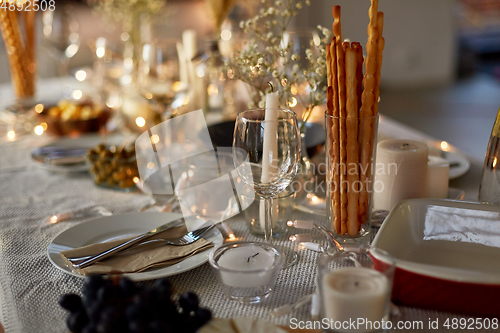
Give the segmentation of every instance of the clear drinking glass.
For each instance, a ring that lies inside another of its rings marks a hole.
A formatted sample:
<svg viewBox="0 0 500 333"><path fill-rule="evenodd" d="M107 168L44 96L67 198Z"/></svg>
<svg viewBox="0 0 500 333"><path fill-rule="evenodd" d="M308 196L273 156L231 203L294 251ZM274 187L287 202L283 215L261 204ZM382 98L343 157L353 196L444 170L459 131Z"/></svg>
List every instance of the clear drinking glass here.
<svg viewBox="0 0 500 333"><path fill-rule="evenodd" d="M374 187L375 156L377 143L378 116L362 118L348 118L334 117L326 113L326 128L327 134L326 153L327 173L326 177L327 185L327 213L329 224L327 228L332 230L339 241L368 243L370 241L372 200Z"/></svg>
<svg viewBox="0 0 500 333"><path fill-rule="evenodd" d="M500 205L500 164L498 163L500 158L500 109L499 109L492 131L486 153L482 175L479 190L479 201L484 203Z"/></svg>
<svg viewBox="0 0 500 333"><path fill-rule="evenodd" d="M258 195L264 199L264 206L259 209L265 209L265 238L267 242L272 243L273 228L272 215L273 198L289 186L297 172L297 168L300 157L300 134L298 128L296 115L293 111L282 109L277 109L277 120L265 120L265 109L255 109L241 112L237 115L233 143L233 153L235 166L242 180L252 188ZM297 254L287 249L282 249L286 256L286 267L294 264L297 259ZM270 133L265 136L265 132ZM269 152L265 155L264 151Z"/></svg>
<svg viewBox="0 0 500 333"><path fill-rule="evenodd" d="M386 327L385 323L389 320L392 285L395 268L395 261L389 254L382 250L371 248L362 245L348 248L340 247L336 250L324 252L318 258L318 266L317 283L320 299L320 319L326 332L365 332L382 331ZM349 324L354 322L354 326Z"/></svg>
<svg viewBox="0 0 500 333"><path fill-rule="evenodd" d="M293 188L289 187L275 197L273 199L273 206L272 210L273 218L273 237L274 237L284 234L287 230L287 223L292 217L292 212L296 193ZM243 201L253 201L244 212L245 217L250 233L256 236L261 237L265 235L265 231L263 215L265 212L261 211L260 207L263 207L265 199L254 193L249 193L253 196L249 197L243 196Z"/></svg>
<svg viewBox="0 0 500 333"><path fill-rule="evenodd" d="M59 74L63 76L68 74L68 67L69 61L79 50L81 38L79 32L79 25L72 13L72 6L66 6L60 10L52 11L48 10L43 12L42 20L43 26L43 30L42 46L47 50L50 55L58 61L59 65Z"/></svg>
<svg viewBox="0 0 500 333"><path fill-rule="evenodd" d="M158 115L162 115L163 118L169 119L174 111L187 103L189 98L189 94L187 78L187 73L183 70L186 66L181 65L182 57L179 56L179 52L183 52L181 43L174 39L167 39L165 40L157 40L143 45L141 58L139 66L138 82L140 91L153 105Z"/></svg>

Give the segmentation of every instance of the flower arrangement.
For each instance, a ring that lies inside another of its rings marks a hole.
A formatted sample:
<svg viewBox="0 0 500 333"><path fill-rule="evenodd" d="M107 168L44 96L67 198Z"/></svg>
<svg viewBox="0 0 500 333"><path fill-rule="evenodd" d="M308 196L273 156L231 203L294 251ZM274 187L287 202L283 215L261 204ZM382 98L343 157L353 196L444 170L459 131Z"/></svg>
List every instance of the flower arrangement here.
<svg viewBox="0 0 500 333"><path fill-rule="evenodd" d="M265 95L270 89L267 82L271 81L275 86L279 86L281 106L292 108L302 104L304 111L302 117L304 123L308 119L314 106L324 103L326 99L326 75L325 71L326 55L325 46L329 41L331 34L328 29L318 26L316 31L309 32L304 46L304 40L298 32L291 32L287 30L292 18L298 15L301 8L305 5L310 6L310 0L261 0L263 5L258 14L249 20L240 22L240 27L248 37L246 42L241 51L229 60L229 65L235 76L252 87L250 108L257 106L264 107L265 103Z"/></svg>
<svg viewBox="0 0 500 333"><path fill-rule="evenodd" d="M106 19L121 25L123 31L130 33L130 38L133 43L139 43L140 33L139 29L141 22L145 17L149 17L149 19L160 11L166 3L166 0L89 0L89 3L93 5L94 9L101 14Z"/></svg>

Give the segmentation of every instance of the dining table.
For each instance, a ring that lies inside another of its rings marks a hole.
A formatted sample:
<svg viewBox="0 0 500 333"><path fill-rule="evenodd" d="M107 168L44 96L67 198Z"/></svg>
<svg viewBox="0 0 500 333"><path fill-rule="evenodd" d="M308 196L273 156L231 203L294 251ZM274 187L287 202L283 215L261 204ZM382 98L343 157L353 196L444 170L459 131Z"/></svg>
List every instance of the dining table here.
<svg viewBox="0 0 500 333"><path fill-rule="evenodd" d="M60 233L91 218L78 218L54 224L47 223L48 217L55 214L100 205L117 215L137 212L150 201L150 197L139 191L127 193L97 187L88 172L54 172L39 168L31 161L30 152L36 148L58 139L47 134L37 135L33 132L20 136L13 141L6 139L5 128L0 128L0 237L0 319L7 332L46 333L68 332L65 322L66 313L57 302L64 293L80 293L85 279L70 275L55 267L48 259L47 249L51 241ZM311 304L307 304L286 315L275 318L271 316L272 310L280 306L296 302L302 297L314 293L318 252L309 250L289 241L287 236L275 240L276 244L295 249L299 256L298 263L281 271L273 291L270 296L259 304L243 304L229 300L224 296L210 265L206 263L186 272L169 277L177 295L190 290L199 295L201 304L212 310L214 316L219 318L254 317L288 327L292 318L301 321L311 320ZM435 145L442 141L386 117L382 111L378 128L379 137L415 140ZM428 322L438 319L443 322L448 318L463 318L459 315L427 309L398 306L392 317L392 321L423 321L424 327L420 332L449 331L445 328L433 329L428 327ZM464 191L463 200L476 202L483 161L462 153L470 162L470 169L463 175L450 181L449 186ZM41 80L38 86L38 95L45 97L63 95L81 83L70 77ZM244 215L240 213L226 221L238 240L258 241L263 240L249 233ZM0 85L0 110L13 100L12 90L9 84ZM294 209L293 214L294 219L324 222L326 218ZM144 281L140 284L152 284L154 281ZM372 235L379 230L372 227ZM449 149L460 152L450 145Z"/></svg>

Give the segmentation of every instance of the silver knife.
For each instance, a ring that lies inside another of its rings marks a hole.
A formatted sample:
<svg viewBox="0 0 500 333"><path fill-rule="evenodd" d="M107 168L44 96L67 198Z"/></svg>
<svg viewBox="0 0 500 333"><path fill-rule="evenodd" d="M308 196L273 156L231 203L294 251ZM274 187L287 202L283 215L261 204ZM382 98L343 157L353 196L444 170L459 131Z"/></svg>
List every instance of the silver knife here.
<svg viewBox="0 0 500 333"><path fill-rule="evenodd" d="M126 249L154 235L179 225L185 223L184 217L183 217L167 223L138 236L126 242L120 244L114 247L92 257L78 264L73 264L72 266L77 269L81 269L86 267L94 263L110 256L116 253Z"/></svg>

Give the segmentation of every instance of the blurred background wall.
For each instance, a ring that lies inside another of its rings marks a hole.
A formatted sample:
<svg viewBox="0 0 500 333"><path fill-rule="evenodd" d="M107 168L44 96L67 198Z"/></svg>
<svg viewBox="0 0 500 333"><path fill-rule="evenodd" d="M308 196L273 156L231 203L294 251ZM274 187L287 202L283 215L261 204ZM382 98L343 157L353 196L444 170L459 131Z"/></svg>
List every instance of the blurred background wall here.
<svg viewBox="0 0 500 333"><path fill-rule="evenodd" d="M383 66L382 87L390 89L397 89L451 84L458 77L479 70L486 70L493 75L500 77L500 0L420 0L414 1L392 0L380 0L380 10L385 11L385 21L384 34L386 41ZM311 0L311 7L304 6L300 18L294 22L294 26L315 28L319 24L331 28L332 19L330 8L337 3L342 6L342 25L344 37L365 44L367 39L366 28L368 21L369 0ZM190 28L198 31L198 40L201 49L203 39L210 35L211 24L203 0L168 0L169 13L161 16L156 20L157 28L164 36L179 37L184 29ZM89 45L89 41L98 37L118 35L110 25L104 24L99 16L92 12L84 1L61 0L57 2L56 9L60 9L69 3L80 25L81 43L79 51L70 61L70 68L90 66L93 60ZM57 75L56 63L43 48L39 46L39 77L47 77ZM6 53L2 42L0 44L0 82L8 82L9 78ZM241 10L241 6L231 16L238 23L238 14ZM240 0L248 5L252 0Z"/></svg>

